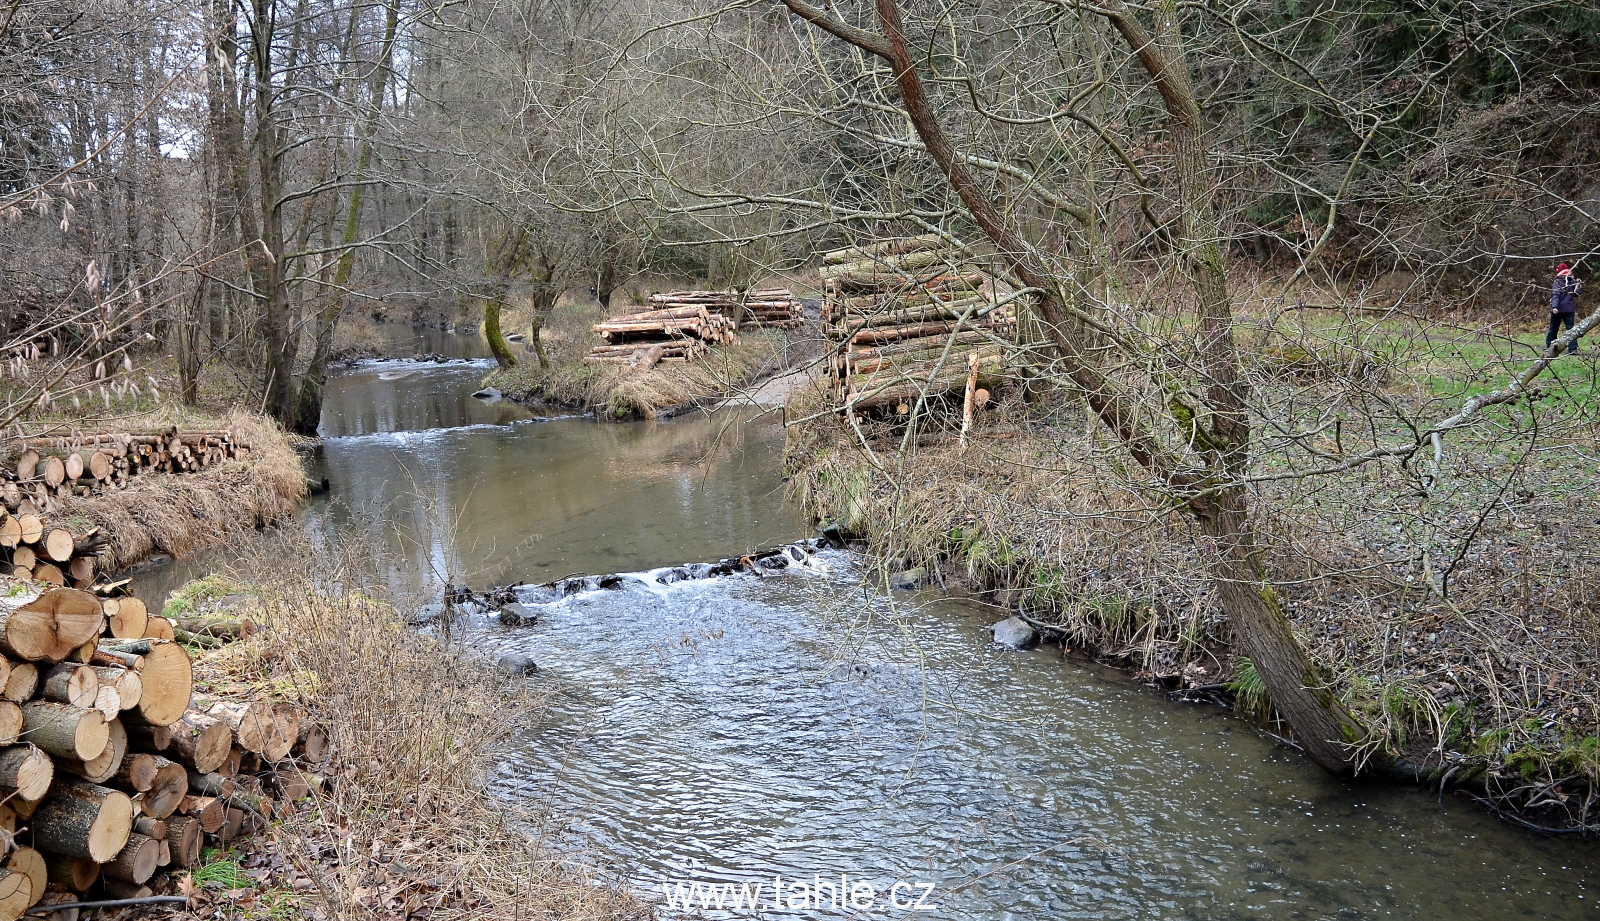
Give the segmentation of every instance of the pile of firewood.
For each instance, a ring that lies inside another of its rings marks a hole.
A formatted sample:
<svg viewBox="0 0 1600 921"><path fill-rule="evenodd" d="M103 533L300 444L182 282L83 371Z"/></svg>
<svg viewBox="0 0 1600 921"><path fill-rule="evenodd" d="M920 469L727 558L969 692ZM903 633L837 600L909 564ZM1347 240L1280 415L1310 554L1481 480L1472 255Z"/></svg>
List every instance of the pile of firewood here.
<svg viewBox="0 0 1600 921"><path fill-rule="evenodd" d="M13 921L33 906L80 902L96 887L108 898L139 898L152 894L146 885L162 867L195 867L207 838L223 843L288 811L291 803L321 788L331 752L326 731L310 723L300 708L284 701L194 698L191 657L175 638L206 645L248 634L249 621L209 618L183 623L151 616L137 598L102 599L75 589L0 581L11 588L0 596L0 838L0 921Z"/></svg>
<svg viewBox="0 0 1600 921"><path fill-rule="evenodd" d="M15 438L13 469L0 472L0 501L14 513L27 501L33 505L28 514L50 513L59 499L123 488L137 475L153 472L181 473L198 471L228 459L247 459L251 446L229 431L178 432L174 429L164 433L140 434L122 432L72 436Z"/></svg>
<svg viewBox="0 0 1600 921"><path fill-rule="evenodd" d="M753 290L742 294L736 291L681 291L651 294L649 301L652 311L688 307L704 307L708 312L730 319L740 330L767 328L790 330L799 328L805 323L802 306L789 289L774 288Z"/></svg>
<svg viewBox="0 0 1600 921"><path fill-rule="evenodd" d="M708 310L705 304L693 303L651 309L614 318L594 325L593 329L606 343L592 348L585 360L598 363L619 363L643 370L663 362L688 362L703 356L714 346L733 344L736 340L733 322L722 315Z"/></svg>
<svg viewBox="0 0 1600 921"><path fill-rule="evenodd" d="M821 271L824 284L823 325L831 344L828 368L829 380L841 409L856 411L891 411L904 415L921 396L940 397L966 390L969 409L974 392L985 401L1004 370L1008 341L1015 336L1015 309L1010 305L998 306L992 279L966 264L966 258L936 234L838 250L825 254Z"/></svg>
<svg viewBox="0 0 1600 921"><path fill-rule="evenodd" d="M22 505L29 507L14 514L0 507L0 561L0 575L89 590L95 581L99 558L107 543L98 526L75 535L68 527L50 523L48 519L31 511L31 500L24 500ZM103 591L126 585L127 579L112 586L102 586Z"/></svg>

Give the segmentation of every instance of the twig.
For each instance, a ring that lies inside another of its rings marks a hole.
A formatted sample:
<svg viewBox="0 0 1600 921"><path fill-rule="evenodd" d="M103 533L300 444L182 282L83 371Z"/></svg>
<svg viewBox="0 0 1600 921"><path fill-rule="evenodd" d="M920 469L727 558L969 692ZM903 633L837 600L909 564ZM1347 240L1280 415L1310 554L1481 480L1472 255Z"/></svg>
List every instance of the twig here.
<svg viewBox="0 0 1600 921"><path fill-rule="evenodd" d="M161 896L99 901L73 902L39 906L29 910L26 914L30 916L45 916L60 911L75 909L103 909L162 903L188 903L189 898L185 896Z"/></svg>

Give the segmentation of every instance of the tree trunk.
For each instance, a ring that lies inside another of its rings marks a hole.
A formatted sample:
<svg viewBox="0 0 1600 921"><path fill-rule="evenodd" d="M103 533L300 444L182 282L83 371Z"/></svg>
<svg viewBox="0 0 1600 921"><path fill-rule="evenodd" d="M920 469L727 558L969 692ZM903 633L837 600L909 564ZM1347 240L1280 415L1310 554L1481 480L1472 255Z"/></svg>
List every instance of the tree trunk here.
<svg viewBox="0 0 1600 921"><path fill-rule="evenodd" d="M1239 643L1264 657L1257 667L1295 733L1310 741L1306 751L1328 771L1343 775L1355 769L1352 741L1362 737L1358 723L1335 696L1325 691L1261 575L1243 489L1228 485L1248 464L1250 434L1237 372L1238 363L1199 106L1190 85L1173 1L1165 0L1156 14L1162 30L1159 41L1150 37L1136 18L1117 0L1109 0L1096 11L1117 29L1163 99L1173 140L1187 266L1200 305L1200 350L1214 422L1208 438L1208 474L1193 473L1193 463L1174 455L1144 420L1142 404L1093 364L1072 334L1063 287L1006 219L947 138L911 54L897 0L875 0L881 35L857 29L803 0L783 0L795 14L887 62L914 130L1000 258L1027 286L1040 289L1036 310L1071 379L1093 411L1138 464L1164 480L1177 496L1200 495L1191 504L1207 537L1220 545L1214 566L1219 594L1227 601Z"/></svg>
<svg viewBox="0 0 1600 921"><path fill-rule="evenodd" d="M500 318L510 279L520 258L527 232L525 227L517 226L506 233L491 256L489 265L490 285L484 301L485 330L492 353L501 369L510 369L518 363L511 351L501 330Z"/></svg>
<svg viewBox="0 0 1600 921"><path fill-rule="evenodd" d="M313 435L319 423L328 360L331 356L339 319L344 309L343 295L352 276L355 252L354 247L359 235L364 188L372 150L372 143L391 65L398 20L398 4L386 3L387 13L380 57L369 75L367 107L360 128L361 142L343 230L343 247L336 265L329 301L319 316L312 357L299 387L299 403L296 413L296 430L302 434Z"/></svg>

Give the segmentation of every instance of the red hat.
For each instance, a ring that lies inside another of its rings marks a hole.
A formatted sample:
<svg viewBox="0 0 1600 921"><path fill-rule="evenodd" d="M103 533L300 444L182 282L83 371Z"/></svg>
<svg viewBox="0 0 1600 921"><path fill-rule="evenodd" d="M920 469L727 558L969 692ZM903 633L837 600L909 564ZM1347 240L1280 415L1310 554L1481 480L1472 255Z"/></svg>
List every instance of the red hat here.
<svg viewBox="0 0 1600 921"><path fill-rule="evenodd" d="M1562 262L1558 264L1557 268L1557 272L1568 271L1570 267L1567 262Z"/></svg>

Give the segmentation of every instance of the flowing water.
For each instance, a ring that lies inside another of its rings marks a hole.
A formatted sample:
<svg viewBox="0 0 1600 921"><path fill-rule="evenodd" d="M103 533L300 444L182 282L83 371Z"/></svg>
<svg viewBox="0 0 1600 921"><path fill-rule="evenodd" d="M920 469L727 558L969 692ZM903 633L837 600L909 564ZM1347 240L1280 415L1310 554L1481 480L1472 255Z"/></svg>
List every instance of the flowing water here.
<svg viewBox="0 0 1600 921"><path fill-rule="evenodd" d="M885 596L865 589L848 554L822 553L818 566L765 580L748 576L659 584L651 568L729 556L805 535L805 526L782 501L779 430L724 414L652 424L603 425L469 398L488 365L366 362L330 382L322 463L337 502L314 504L306 523L366 526L398 561L390 575L401 588L548 580L576 572L640 572L617 590L586 592L543 606L536 626L508 630L483 620L477 641L487 652L524 651L542 666L534 680L551 697L549 715L511 747L495 778L496 790L562 819L547 832L604 874L654 894L676 885L744 884L761 910L706 910L708 917L1003 919L1085 918L1552 919L1599 917L1600 852L1594 845L1517 832L1455 796L1337 780L1224 710L1174 704L1135 686L1123 675L1053 651L1007 652L988 645L984 627L1000 615L973 602L926 593ZM479 340L430 334L428 342L396 341L396 354L437 350L481 360Z"/></svg>

